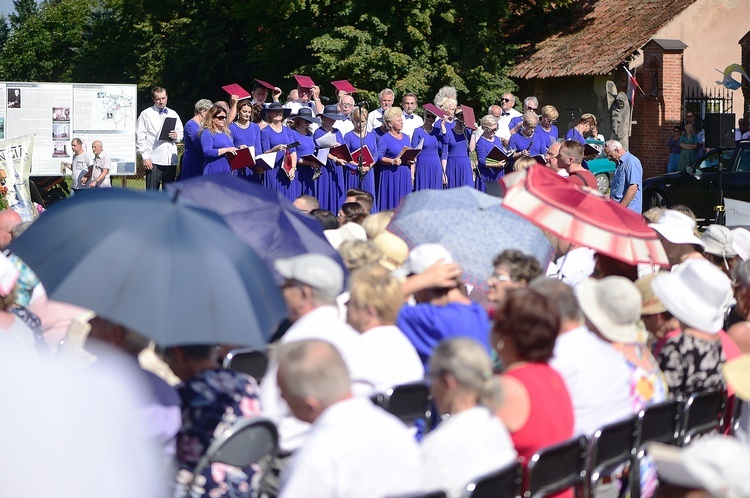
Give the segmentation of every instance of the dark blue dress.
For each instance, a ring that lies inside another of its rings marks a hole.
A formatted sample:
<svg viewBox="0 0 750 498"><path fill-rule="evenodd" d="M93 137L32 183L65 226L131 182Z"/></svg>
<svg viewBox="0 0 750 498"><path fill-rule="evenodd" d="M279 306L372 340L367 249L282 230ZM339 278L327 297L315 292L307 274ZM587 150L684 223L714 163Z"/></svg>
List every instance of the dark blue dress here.
<svg viewBox="0 0 750 498"><path fill-rule="evenodd" d="M572 128L566 133L565 138L567 140L572 140L577 141L583 145L585 145L586 141L582 134L576 129Z"/></svg>
<svg viewBox="0 0 750 498"><path fill-rule="evenodd" d="M526 137L520 132L511 136L509 143L507 148L514 152L528 151L531 156L538 155L542 155L546 154L547 147L546 144L546 138L535 133L530 137Z"/></svg>
<svg viewBox="0 0 750 498"><path fill-rule="evenodd" d="M559 133L558 129L555 125L551 125L551 127L549 131L544 130L540 124L536 128L535 135L545 138L546 149L548 149L553 143L557 141L559 137Z"/></svg>
<svg viewBox="0 0 750 498"><path fill-rule="evenodd" d="M502 143L499 137L494 136L492 142L480 135L476 143L476 150L479 174L477 177L476 188L486 193L486 187L485 182L496 182L504 176L504 168L499 167L495 168L490 168L486 166L486 162L487 156L494 146L496 146L503 151Z"/></svg>
<svg viewBox="0 0 750 498"><path fill-rule="evenodd" d="M348 171L345 174L347 181L347 188L357 188L368 192L374 196L375 194L375 185L374 174L375 164L371 168L362 179L360 185L360 176L355 170L354 174ZM377 162L378 158L378 152L377 135L373 132L369 132L364 138L364 145L366 145ZM344 140L351 153L360 148L361 140L355 131L350 131L344 136Z"/></svg>
<svg viewBox="0 0 750 498"><path fill-rule="evenodd" d="M446 171L448 182L448 188L452 188L464 186L474 186L471 161L469 157L469 148L470 132L466 129L461 133L457 133L453 127L443 136L443 142L447 149L447 164Z"/></svg>
<svg viewBox="0 0 750 498"><path fill-rule="evenodd" d="M235 147L230 136L222 132L213 133L209 129L205 128L198 134L204 157L203 176L209 175L230 173L231 169L228 161L224 155L219 155L219 148Z"/></svg>
<svg viewBox="0 0 750 498"><path fill-rule="evenodd" d="M316 181L312 179L316 168L305 165L301 165L297 165L297 177L300 183L301 189L301 195L309 195L317 198L317 188ZM297 141L301 144L296 148L297 158L298 162L305 155L315 154L316 148L312 133L304 136L292 128L293 141Z"/></svg>
<svg viewBox="0 0 750 498"><path fill-rule="evenodd" d="M426 189L442 189L443 185L443 175L442 162L444 148L442 141L442 134L440 128L433 127L432 131L429 134L422 126L415 129L411 142L412 147L416 147L424 139L422 151L417 157L416 166L414 188L415 191Z"/></svg>
<svg viewBox="0 0 750 498"><path fill-rule="evenodd" d="M322 209L328 210L335 214L337 214L345 199L346 189L343 173L344 168L336 164L333 160L329 159L321 170L321 175L317 181L317 197L321 205ZM320 126L312 136L316 140L329 132ZM333 130L336 136L336 142L340 144L345 143L339 130Z"/></svg>
<svg viewBox="0 0 750 498"><path fill-rule="evenodd" d="M235 147L242 145L249 147L254 147L254 155L259 155L262 151L260 136L260 127L255 123L250 122L247 128L242 128L236 123L230 123L229 128ZM248 180L258 184L262 183L262 175L260 175L250 168L245 168L244 173L244 177Z"/></svg>
<svg viewBox="0 0 750 498"><path fill-rule="evenodd" d="M394 209L398 206L400 200L412 191L411 168L407 164L398 165L384 164L380 162L380 168L379 191L377 201L379 211ZM403 147L411 147L410 137L402 132L402 138L398 139L389 133L382 136L378 143L378 156L381 161L385 158L394 159L399 155Z"/></svg>
<svg viewBox="0 0 750 498"><path fill-rule="evenodd" d="M280 192L288 199L293 202L300 194L301 187L296 175L294 180L290 180L283 168L284 151L278 151L276 154L275 166L273 170L266 171L264 175L264 185ZM281 144L289 144L295 141L290 129L285 126L282 127L281 132L277 133L270 125L261 130L261 144L264 153L268 151L275 146Z"/></svg>
<svg viewBox="0 0 750 498"><path fill-rule="evenodd" d="M192 119L187 121L184 127L184 151L181 162L180 175L179 179L183 180L202 175L204 160L202 149L198 135L200 129L200 125Z"/></svg>

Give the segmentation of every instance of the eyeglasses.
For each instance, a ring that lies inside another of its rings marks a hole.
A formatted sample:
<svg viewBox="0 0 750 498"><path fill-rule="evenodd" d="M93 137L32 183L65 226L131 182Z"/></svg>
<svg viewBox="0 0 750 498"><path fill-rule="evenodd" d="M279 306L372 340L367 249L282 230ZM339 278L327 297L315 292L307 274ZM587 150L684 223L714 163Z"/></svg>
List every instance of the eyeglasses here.
<svg viewBox="0 0 750 498"><path fill-rule="evenodd" d="M350 103L340 103L340 107L344 107L348 108L349 107L353 107L354 105Z"/></svg>
<svg viewBox="0 0 750 498"><path fill-rule="evenodd" d="M502 275L495 273L493 273L488 280L488 283L493 284L491 283L500 282L512 282L515 280L511 277L506 275Z"/></svg>
<svg viewBox="0 0 750 498"><path fill-rule="evenodd" d="M224 120L226 119L226 115L222 116L215 116L215 119Z"/></svg>
<svg viewBox="0 0 750 498"><path fill-rule="evenodd" d="M560 156L560 154L558 154L554 155L548 152L548 153L544 154L547 155L545 156L551 159L554 158L559 158Z"/></svg>

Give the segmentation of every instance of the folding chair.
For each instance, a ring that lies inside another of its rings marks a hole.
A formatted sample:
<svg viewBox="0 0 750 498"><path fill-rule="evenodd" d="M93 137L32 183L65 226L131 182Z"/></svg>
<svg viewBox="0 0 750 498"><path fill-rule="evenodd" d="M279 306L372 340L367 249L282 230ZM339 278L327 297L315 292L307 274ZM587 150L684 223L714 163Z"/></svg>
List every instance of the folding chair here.
<svg viewBox="0 0 750 498"><path fill-rule="evenodd" d="M730 423L730 435L736 435L736 434L740 427L741 419L745 410L748 410L748 402L745 401L735 396L734 401Z"/></svg>
<svg viewBox="0 0 750 498"><path fill-rule="evenodd" d="M243 419L235 424L214 440L196 466L193 472L193 479L187 488L184 496L188 496L197 476L201 475L207 466L215 462L222 463L238 467L247 467L267 456L274 456L278 447L278 434L276 426L268 419L257 417L258 418Z"/></svg>
<svg viewBox="0 0 750 498"><path fill-rule="evenodd" d="M680 404L676 399L649 406L639 412L636 427L636 436L635 451L633 452L629 474L630 482L631 497L636 498L640 497L640 460L645 456L645 445L650 442L658 442L672 445L676 444L679 430L679 412Z"/></svg>
<svg viewBox="0 0 750 498"><path fill-rule="evenodd" d="M576 488L577 495L581 492L586 476L585 462L586 456L586 436L579 436L564 442L544 448L531 457L527 466L527 483L523 498L540 498L572 487Z"/></svg>
<svg viewBox="0 0 750 498"><path fill-rule="evenodd" d="M680 429L678 439L679 446L685 446L697 435L705 434L716 430L721 431L723 427L724 415L726 400L725 391L704 391L692 394L682 401L680 416Z"/></svg>
<svg viewBox="0 0 750 498"><path fill-rule="evenodd" d="M517 462L497 471L481 477L468 484L463 498L520 498L521 494L522 474L522 465Z"/></svg>
<svg viewBox="0 0 750 498"><path fill-rule="evenodd" d="M229 370L246 373L260 382L266 371L268 363L267 353L251 348L231 350L223 360L223 368Z"/></svg>
<svg viewBox="0 0 750 498"><path fill-rule="evenodd" d="M421 382L400 385L389 389L384 393L375 394L372 399L374 403L400 419L408 425L412 425L418 420L422 419L429 420L431 409L431 397L428 386Z"/></svg>
<svg viewBox="0 0 750 498"><path fill-rule="evenodd" d="M618 469L630 462L636 444L636 427L637 417L634 415L607 425L595 431L588 442L586 472L588 477L584 495L593 498L595 489L600 478L613 475Z"/></svg>

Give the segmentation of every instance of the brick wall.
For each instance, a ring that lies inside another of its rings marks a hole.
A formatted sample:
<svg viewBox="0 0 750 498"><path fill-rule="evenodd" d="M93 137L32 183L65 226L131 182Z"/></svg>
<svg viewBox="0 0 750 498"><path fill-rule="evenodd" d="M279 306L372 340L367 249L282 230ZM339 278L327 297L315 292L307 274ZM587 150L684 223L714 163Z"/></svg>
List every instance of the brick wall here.
<svg viewBox="0 0 750 498"><path fill-rule="evenodd" d="M666 173L669 151L666 146L673 127L681 123L683 68L683 50L665 50L655 42L651 41L644 46L644 66L636 77L646 96L637 91L632 118L636 123L632 127L630 143L631 152L639 158L644 166L644 178Z"/></svg>

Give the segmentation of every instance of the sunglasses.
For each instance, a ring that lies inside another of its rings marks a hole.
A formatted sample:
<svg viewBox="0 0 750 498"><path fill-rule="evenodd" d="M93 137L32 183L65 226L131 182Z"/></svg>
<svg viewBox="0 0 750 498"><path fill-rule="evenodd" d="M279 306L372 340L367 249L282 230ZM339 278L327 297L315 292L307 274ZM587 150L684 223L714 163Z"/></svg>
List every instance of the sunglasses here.
<svg viewBox="0 0 750 498"><path fill-rule="evenodd" d="M501 101L504 102L509 102L512 100L508 98L502 98Z"/></svg>
<svg viewBox="0 0 750 498"><path fill-rule="evenodd" d="M224 120L226 119L226 115L222 116L215 116L215 119Z"/></svg>

